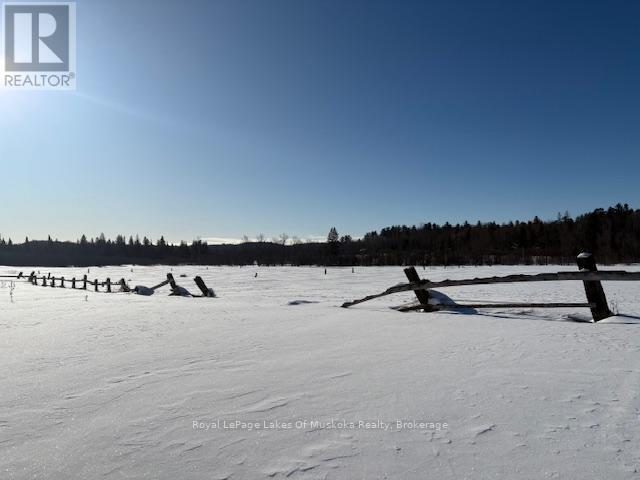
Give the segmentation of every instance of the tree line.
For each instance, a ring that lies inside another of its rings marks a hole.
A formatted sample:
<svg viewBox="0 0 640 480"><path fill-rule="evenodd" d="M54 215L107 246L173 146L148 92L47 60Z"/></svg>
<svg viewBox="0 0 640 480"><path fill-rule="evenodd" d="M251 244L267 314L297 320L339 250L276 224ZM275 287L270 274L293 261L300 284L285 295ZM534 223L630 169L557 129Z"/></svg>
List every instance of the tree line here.
<svg viewBox="0 0 640 480"><path fill-rule="evenodd" d="M370 232L358 239L340 233L332 227L325 242L303 243L283 234L271 241L265 241L263 236L257 241L246 241L237 245L210 245L200 240L170 244L162 237L155 242L147 238L117 236L114 241L102 235L89 239L84 234L76 242L60 241L51 239L18 243L0 237L0 264L19 266L80 266L126 264L169 264L192 263L211 265L425 265L470 265L574 263L576 255L582 251L592 251L600 263L631 263L640 261L640 210L620 204L606 209L598 209L574 218L567 212L550 221L542 221L538 216L528 221L449 224L424 223L418 226L393 226Z"/></svg>

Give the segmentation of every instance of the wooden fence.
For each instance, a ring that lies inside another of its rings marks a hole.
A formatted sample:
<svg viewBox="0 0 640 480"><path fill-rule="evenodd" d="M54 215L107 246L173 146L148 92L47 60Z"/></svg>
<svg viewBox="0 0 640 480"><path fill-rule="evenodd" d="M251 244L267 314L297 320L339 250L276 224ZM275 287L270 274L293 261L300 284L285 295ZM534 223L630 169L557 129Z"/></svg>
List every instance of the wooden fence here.
<svg viewBox="0 0 640 480"><path fill-rule="evenodd" d="M144 295L150 295L163 286L169 285L171 289L171 295L199 297L216 297L212 289L208 288L203 280L200 276L196 276L194 280L201 293L200 295L193 295L177 284L172 274L168 273L165 280L152 287L140 287L130 288L125 279L123 278L114 282L109 278L103 281L96 279L90 280L86 274L81 278L72 277L71 279L60 277L51 276L50 274L38 276L34 270L29 276L25 276L22 271L17 275L0 275L0 279L6 278L7 279L24 280L36 286L66 288L89 291L111 293L121 292L128 293L136 293Z"/></svg>
<svg viewBox="0 0 640 480"><path fill-rule="evenodd" d="M599 321L612 315L608 305L601 281L640 281L640 272L614 271L598 271L593 255L589 253L582 253L577 257L578 271L550 273L545 273L530 275L521 274L457 280L430 281L425 279L420 279L414 267L405 268L405 274L410 283L396 285L378 294L370 295L364 298L344 303L341 307L346 308L374 299L401 292L414 291L417 298L417 302L396 308L400 311L422 310L428 312L445 309L484 308L542 308L581 307L590 308L594 322ZM587 299L587 303L511 303L443 304L430 303L431 296L429 290L438 288L505 283L538 282L544 281L582 281L584 286Z"/></svg>

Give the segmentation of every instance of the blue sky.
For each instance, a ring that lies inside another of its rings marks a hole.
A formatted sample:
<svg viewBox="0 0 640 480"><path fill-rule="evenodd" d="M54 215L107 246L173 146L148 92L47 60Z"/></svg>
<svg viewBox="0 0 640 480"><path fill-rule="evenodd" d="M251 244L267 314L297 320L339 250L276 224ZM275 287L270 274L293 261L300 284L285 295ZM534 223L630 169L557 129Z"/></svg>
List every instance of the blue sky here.
<svg viewBox="0 0 640 480"><path fill-rule="evenodd" d="M355 236L385 226L404 223L551 218L564 209L574 214L624 201L638 208L640 163L640 2L538 1L401 1L255 0L202 1L83 0L77 1L77 92L0 92L0 170L2 174L1 235L15 239L56 237L62 239L123 233L182 239L288 234L304 237L325 236L331 226Z"/></svg>

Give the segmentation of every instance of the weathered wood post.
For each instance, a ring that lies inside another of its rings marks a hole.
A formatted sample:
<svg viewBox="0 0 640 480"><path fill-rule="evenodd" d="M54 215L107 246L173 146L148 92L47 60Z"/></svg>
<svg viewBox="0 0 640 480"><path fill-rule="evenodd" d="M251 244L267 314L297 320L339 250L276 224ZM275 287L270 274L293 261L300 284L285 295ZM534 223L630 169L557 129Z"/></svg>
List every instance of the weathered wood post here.
<svg viewBox="0 0 640 480"><path fill-rule="evenodd" d="M107 292L110 293L111 293L111 282L110 278L107 278L106 280L106 284Z"/></svg>
<svg viewBox="0 0 640 480"><path fill-rule="evenodd" d="M51 277L51 287L55 287L55 276L53 277Z"/></svg>
<svg viewBox="0 0 640 480"><path fill-rule="evenodd" d="M421 305L425 305L424 312L435 311L435 308L429 306L429 294L428 290L413 290L416 296ZM411 283L418 282L421 280L414 267L409 267L404 269L404 272L407 278Z"/></svg>
<svg viewBox="0 0 640 480"><path fill-rule="evenodd" d="M99 288L99 284L98 279L95 279L94 285L94 289L96 293L97 292L99 291L98 286Z"/></svg>
<svg viewBox="0 0 640 480"><path fill-rule="evenodd" d="M203 280L200 276L195 276L194 280L196 284L201 291L203 297L212 297L214 296L213 291L208 288Z"/></svg>
<svg viewBox="0 0 640 480"><path fill-rule="evenodd" d="M42 280L42 286L47 286L47 280L46 276L43 275Z"/></svg>
<svg viewBox="0 0 640 480"><path fill-rule="evenodd" d="M594 305L590 307L594 322L597 322L605 318L613 316L608 306L607 299L600 281L583 281L588 303ZM590 253L584 252L577 256L577 262L578 268L582 271L598 272L594 256Z"/></svg>
<svg viewBox="0 0 640 480"><path fill-rule="evenodd" d="M120 285L121 291L125 292L129 292L131 291L126 282L124 278L121 278L120 283Z"/></svg>
<svg viewBox="0 0 640 480"><path fill-rule="evenodd" d="M72 283L72 284L71 288L74 289L76 288L76 280L74 276L71 281Z"/></svg>
<svg viewBox="0 0 640 480"><path fill-rule="evenodd" d="M65 278L63 277L61 277L61 283L60 287L63 288L65 288Z"/></svg>
<svg viewBox="0 0 640 480"><path fill-rule="evenodd" d="M169 283L172 290L172 293L177 294L178 290L176 289L178 288L172 273L168 273L167 275L167 279Z"/></svg>
<svg viewBox="0 0 640 480"><path fill-rule="evenodd" d="M83 278L83 285L82 289L85 290L87 289L87 275L84 275Z"/></svg>

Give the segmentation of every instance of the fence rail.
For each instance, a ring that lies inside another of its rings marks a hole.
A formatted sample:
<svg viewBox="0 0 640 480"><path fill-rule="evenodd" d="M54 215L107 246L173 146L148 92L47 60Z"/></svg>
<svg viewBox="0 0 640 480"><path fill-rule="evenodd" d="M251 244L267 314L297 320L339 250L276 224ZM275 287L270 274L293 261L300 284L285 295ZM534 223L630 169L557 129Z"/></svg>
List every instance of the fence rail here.
<svg viewBox="0 0 640 480"><path fill-rule="evenodd" d="M409 282L396 285L380 293L367 296L363 298L344 303L341 307L346 308L375 299L402 292L414 291L418 300L417 304L398 307L398 311L409 311L414 310L435 311L444 308L516 308L520 307L539 308L581 307L590 308L594 321L598 321L611 315L602 286L600 281L640 281L640 272L630 272L617 270L605 271L598 271L593 254L583 253L578 256L577 261L580 271L571 271L535 274L530 275L522 274L455 280L430 281L425 279L420 279L414 267L406 268L405 273ZM429 302L429 290L437 288L509 283L538 282L548 282L551 281L582 281L584 286L587 299L587 303L511 303L499 304L491 303L439 305Z"/></svg>
<svg viewBox="0 0 640 480"><path fill-rule="evenodd" d="M519 274L500 277L499 276L457 280L448 279L440 281L421 280L414 282L398 284L378 294L370 295L364 298L344 303L342 307L347 308L351 306L388 295L409 291L420 291L438 288L505 283L539 282L550 281L640 281L640 272L613 271L583 272L568 272L562 272L535 274L531 275Z"/></svg>
<svg viewBox="0 0 640 480"><path fill-rule="evenodd" d="M487 309L510 308L592 308L597 305L594 303L561 303L508 303L471 303L444 305L442 305L448 308L469 309L479 309L483 308ZM405 312L424 309L424 305L419 303L396 307L395 309L402 312Z"/></svg>

